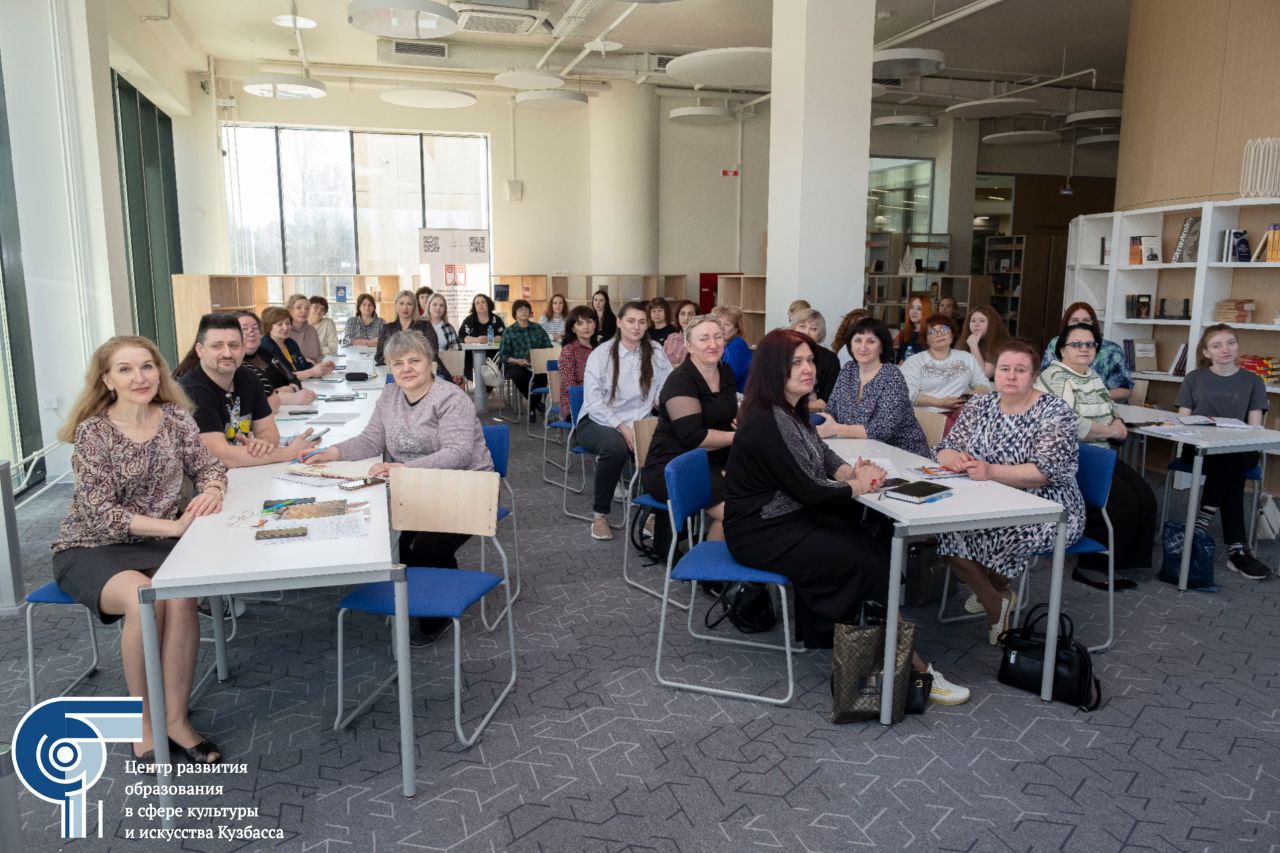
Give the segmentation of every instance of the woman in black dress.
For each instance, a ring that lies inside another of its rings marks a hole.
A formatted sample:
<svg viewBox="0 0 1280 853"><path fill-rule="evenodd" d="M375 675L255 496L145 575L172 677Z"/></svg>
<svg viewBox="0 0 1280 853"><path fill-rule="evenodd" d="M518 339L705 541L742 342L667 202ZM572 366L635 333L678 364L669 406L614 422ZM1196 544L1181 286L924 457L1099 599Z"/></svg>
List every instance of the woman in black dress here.
<svg viewBox="0 0 1280 853"><path fill-rule="evenodd" d="M723 540L724 492L723 472L734 437L733 424L738 407L732 370L720 360L724 349L724 337L716 316L706 315L690 320L683 333L689 357L669 375L661 390L659 400L659 420L642 473L642 482L648 495L665 502L668 497L664 474L667 463L682 453L701 447L706 449L711 470L711 488L714 505L706 511L713 520L705 538L711 540Z"/></svg>
<svg viewBox="0 0 1280 853"><path fill-rule="evenodd" d="M617 330L617 319L611 307L608 291L602 289L593 293L592 304L600 321L597 333L598 338L597 343L612 340Z"/></svg>
<svg viewBox="0 0 1280 853"><path fill-rule="evenodd" d="M826 335L825 317L818 311L810 308L800 308L792 314L790 328L808 336L813 344L812 351L815 359L816 375L814 390L810 396L809 405L810 411L821 411L825 410L840 373L841 365L836 353L822 345Z"/></svg>

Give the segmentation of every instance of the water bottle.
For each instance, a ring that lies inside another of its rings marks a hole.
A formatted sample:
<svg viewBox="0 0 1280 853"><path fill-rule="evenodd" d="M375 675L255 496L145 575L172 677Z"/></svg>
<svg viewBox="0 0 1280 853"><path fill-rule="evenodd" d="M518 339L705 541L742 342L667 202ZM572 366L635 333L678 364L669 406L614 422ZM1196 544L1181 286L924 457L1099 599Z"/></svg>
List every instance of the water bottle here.
<svg viewBox="0 0 1280 853"><path fill-rule="evenodd" d="M492 346L494 339L494 333L492 325L487 327L487 341L490 346Z"/></svg>

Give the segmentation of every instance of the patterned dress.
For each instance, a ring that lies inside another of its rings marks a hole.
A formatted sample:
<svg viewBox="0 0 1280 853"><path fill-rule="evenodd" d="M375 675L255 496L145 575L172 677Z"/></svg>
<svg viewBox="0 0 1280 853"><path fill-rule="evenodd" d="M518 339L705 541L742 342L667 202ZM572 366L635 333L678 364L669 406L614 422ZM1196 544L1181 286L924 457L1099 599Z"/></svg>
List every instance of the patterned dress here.
<svg viewBox="0 0 1280 853"><path fill-rule="evenodd" d="M884 364L864 389L861 389L860 369L857 361L849 361L841 369L826 409L837 422L848 425L855 424L864 426L869 438L927 458L932 458L922 429L910 404L906 382L900 369L896 365Z"/></svg>
<svg viewBox="0 0 1280 853"><path fill-rule="evenodd" d="M1058 397L1043 393L1026 412L1014 416L1001 413L997 392L974 398L964 407L958 421L936 450L949 449L967 453L993 464L1010 465L1032 463L1049 479L1045 486L1025 490L1030 494L1061 504L1067 511L1066 543L1077 541L1084 529L1085 506L1075 478L1078 466L1077 417L1070 407ZM1032 555L1053 550L1057 526L1051 522L1024 526L946 533L939 535L938 553L970 559L1008 578L1020 577Z"/></svg>

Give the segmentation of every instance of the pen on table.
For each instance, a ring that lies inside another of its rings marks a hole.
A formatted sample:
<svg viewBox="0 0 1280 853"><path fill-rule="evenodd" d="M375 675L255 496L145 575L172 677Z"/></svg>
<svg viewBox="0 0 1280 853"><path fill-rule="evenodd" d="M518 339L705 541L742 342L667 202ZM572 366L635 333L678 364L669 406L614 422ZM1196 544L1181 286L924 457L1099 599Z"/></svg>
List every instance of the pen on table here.
<svg viewBox="0 0 1280 853"><path fill-rule="evenodd" d="M295 464L304 462L316 455L317 455L323 452L328 448L318 448L316 449L304 454L297 459L291 461L291 464Z"/></svg>

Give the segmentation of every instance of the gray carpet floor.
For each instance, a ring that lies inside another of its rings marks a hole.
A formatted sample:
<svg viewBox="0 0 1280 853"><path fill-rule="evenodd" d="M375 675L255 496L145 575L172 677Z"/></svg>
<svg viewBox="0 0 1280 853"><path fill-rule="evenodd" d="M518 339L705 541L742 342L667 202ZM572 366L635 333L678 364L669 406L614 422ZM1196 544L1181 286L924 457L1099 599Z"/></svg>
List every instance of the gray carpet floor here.
<svg viewBox="0 0 1280 853"><path fill-rule="evenodd" d="M127 832L159 824L124 811L147 801L128 795L122 746L90 796L104 801L104 836L65 846L72 850L500 851L822 851L884 849L967 851L1276 851L1280 842L1280 582L1251 582L1218 566L1219 593L1182 593L1142 572L1138 588L1117 596L1118 639L1114 650L1094 658L1106 698L1096 712L1086 713L1003 686L995 678L999 655L978 623L938 625L932 608L913 608L922 656L974 693L966 706L938 707L895 726L829 724L828 651L798 656L796 699L785 709L670 690L653 679L658 603L621 580L622 536L602 544L559 512L559 492L538 476L538 449L520 428L513 438L512 478L519 515L524 592L516 606L518 686L475 748L459 748L453 730L449 637L413 653L418 796L401 797L396 701L389 693L346 731L334 734L336 589L287 593L282 604L251 603L230 648L231 678L198 698L192 722L249 772L217 779L226 791L216 804L256 807L259 815L227 825L280 828L284 840L193 840L164 844L124 839ZM780 654L715 647L688 638L677 621L668 652L672 673L752 691L785 687ZM87 665L83 617L52 606L35 614L39 695L46 698ZM464 622L467 721L482 714L509 672L504 631L490 636L473 616ZM70 491L60 486L19 512L26 576L31 588L49 578L49 550ZM0 619L0 728L7 737L28 705L23 622ZM380 620L356 616L348 636L348 690L364 691L390 670L386 631ZM23 792L19 808L28 851L59 850L58 809ZM1066 581L1064 603L1086 644L1105 633L1105 594ZM79 693L124 695L115 629L101 629L103 668ZM1032 573L1033 601L1046 597L1046 572ZM1272 541L1260 554L1274 567L1280 551ZM466 567L479 556L474 542L460 552Z"/></svg>

